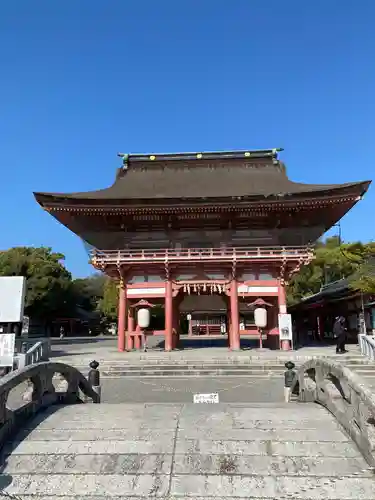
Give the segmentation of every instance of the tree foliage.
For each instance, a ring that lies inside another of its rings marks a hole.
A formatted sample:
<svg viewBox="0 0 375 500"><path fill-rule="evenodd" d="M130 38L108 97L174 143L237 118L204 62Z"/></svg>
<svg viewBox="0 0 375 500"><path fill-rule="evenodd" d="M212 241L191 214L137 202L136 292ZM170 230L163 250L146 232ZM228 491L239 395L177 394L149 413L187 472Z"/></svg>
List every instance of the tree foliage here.
<svg viewBox="0 0 375 500"><path fill-rule="evenodd" d="M350 287L360 290L364 293L375 294L375 257L371 256L360 265L358 269L353 275L350 280Z"/></svg>
<svg viewBox="0 0 375 500"><path fill-rule="evenodd" d="M323 242L318 242L315 249L315 259L308 265L303 267L299 273L293 276L288 286L288 303L293 304L299 302L302 298L319 292L322 286L331 282L344 278L348 278L351 287L364 291L364 292L375 293L375 278L370 275L375 276L375 272L371 272L371 270L375 271L375 264L372 264L375 253L375 247L374 243L363 244L362 242L340 244L339 237L332 237Z"/></svg>
<svg viewBox="0 0 375 500"><path fill-rule="evenodd" d="M104 282L103 291L103 295L98 304L98 309L104 317L105 316L109 321L113 321L117 318L118 310L118 284L114 279L106 278Z"/></svg>
<svg viewBox="0 0 375 500"><path fill-rule="evenodd" d="M103 274L97 273L85 278L81 278L73 280L73 287L76 298L76 305L87 311L99 311L99 304L103 298L105 282L109 279Z"/></svg>
<svg viewBox="0 0 375 500"><path fill-rule="evenodd" d="M0 276L25 276L27 281L27 290L25 302L25 314L35 318L39 318L47 320L59 317L75 317L78 307L90 312L95 311L100 311L100 305L103 301L105 286L109 280L105 275L98 273L86 278L73 280L71 274L64 266L64 254L53 252L51 248L42 247L38 248L30 247L16 247L0 253Z"/></svg>
<svg viewBox="0 0 375 500"><path fill-rule="evenodd" d="M55 316L68 315L74 306L74 296L72 288L72 278L70 272L63 266L64 255L53 252L51 248L16 247L4 252L0 253L0 276L24 276L27 280L27 290L25 302L25 313L31 316L48 319Z"/></svg>

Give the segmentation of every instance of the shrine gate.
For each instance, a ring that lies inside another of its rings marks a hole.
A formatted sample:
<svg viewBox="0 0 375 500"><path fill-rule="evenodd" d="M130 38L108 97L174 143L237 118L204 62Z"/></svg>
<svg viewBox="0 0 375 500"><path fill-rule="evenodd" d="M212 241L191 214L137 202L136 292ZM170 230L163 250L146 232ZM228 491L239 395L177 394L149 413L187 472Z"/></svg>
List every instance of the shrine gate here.
<svg viewBox="0 0 375 500"><path fill-rule="evenodd" d="M289 181L284 163L278 159L278 150L273 150L178 154L122 155L123 163L112 186L98 191L68 194L34 193L40 205L92 247L91 262L95 268L117 280L119 285L118 329L118 350L123 351L142 347L142 333L137 326L133 306L142 299L153 305L163 304L165 311L165 329L151 331L152 335L164 335L166 351L173 350L179 343L181 314L189 319L189 335L227 335L229 349L238 350L241 346L241 335L258 335L250 303L262 298L268 305L268 325L263 332L266 345L279 349L278 314L287 312L285 286L290 276L313 259L312 244L347 213L368 189L369 181L332 185L312 185ZM288 342L282 348L289 348Z"/></svg>

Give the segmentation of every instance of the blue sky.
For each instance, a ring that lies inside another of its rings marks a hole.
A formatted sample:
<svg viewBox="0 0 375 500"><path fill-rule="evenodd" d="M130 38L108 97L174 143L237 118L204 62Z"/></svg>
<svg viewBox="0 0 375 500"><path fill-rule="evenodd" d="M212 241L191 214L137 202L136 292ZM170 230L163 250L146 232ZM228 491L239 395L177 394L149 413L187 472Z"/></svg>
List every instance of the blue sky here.
<svg viewBox="0 0 375 500"><path fill-rule="evenodd" d="M374 0L316 0L312 2L297 0L64 0L15 0L1 3L0 26L1 68L0 91L1 224L0 249L21 245L47 245L65 254L67 267L78 277L92 272L82 242L39 207L32 196L33 191L69 192L104 188L111 184L120 161L115 155L119 151L131 153L245 149L284 147L283 159L293 180L314 183L338 183L372 178L374 173L375 101L375 33L373 27L375 4ZM364 200L343 219L343 239L375 240L375 231L372 214L375 200L374 190L370 189Z"/></svg>

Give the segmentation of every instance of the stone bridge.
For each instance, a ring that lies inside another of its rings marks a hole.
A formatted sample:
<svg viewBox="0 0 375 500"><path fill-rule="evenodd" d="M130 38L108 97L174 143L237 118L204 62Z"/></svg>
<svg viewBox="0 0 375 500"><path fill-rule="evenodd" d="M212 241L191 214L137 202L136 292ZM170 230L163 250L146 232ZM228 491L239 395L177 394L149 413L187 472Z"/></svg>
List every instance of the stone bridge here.
<svg viewBox="0 0 375 500"><path fill-rule="evenodd" d="M299 367L298 380L294 388L295 400L288 404L222 404L204 405L181 404L99 404L98 396L86 379L76 368L60 363L48 362L30 366L7 375L0 383L0 442L2 449L0 487L2 496L17 499L31 497L42 500L99 500L111 498L148 499L153 497L172 500L267 499L316 499L343 500L350 499L373 500L375 496L375 397L358 376L338 363L325 359L311 359ZM27 388L23 406L13 409L10 394L26 383Z"/></svg>

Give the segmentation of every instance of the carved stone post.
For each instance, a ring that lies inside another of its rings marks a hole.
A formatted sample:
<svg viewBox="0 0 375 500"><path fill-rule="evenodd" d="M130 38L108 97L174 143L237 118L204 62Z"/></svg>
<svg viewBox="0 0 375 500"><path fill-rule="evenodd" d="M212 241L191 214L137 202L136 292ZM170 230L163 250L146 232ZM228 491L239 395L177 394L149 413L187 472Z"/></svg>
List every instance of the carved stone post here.
<svg viewBox="0 0 375 500"><path fill-rule="evenodd" d="M98 394L99 400L98 402L100 402L101 395L100 374L99 369L98 371L99 363L95 360L94 360L89 364L90 370L88 374L88 381L90 384L93 390Z"/></svg>

